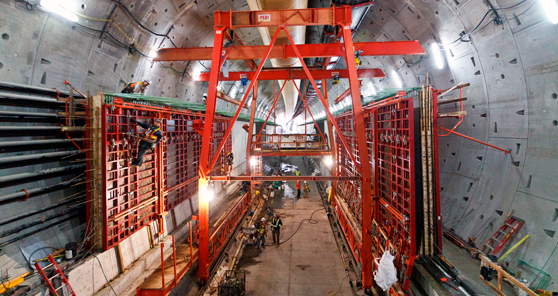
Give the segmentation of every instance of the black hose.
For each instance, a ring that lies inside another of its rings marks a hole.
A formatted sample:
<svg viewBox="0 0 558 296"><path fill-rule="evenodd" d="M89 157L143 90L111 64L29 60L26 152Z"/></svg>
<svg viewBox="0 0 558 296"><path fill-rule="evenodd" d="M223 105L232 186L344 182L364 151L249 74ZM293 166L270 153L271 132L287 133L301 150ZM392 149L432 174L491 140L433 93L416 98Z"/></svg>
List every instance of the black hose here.
<svg viewBox="0 0 558 296"><path fill-rule="evenodd" d="M282 242L279 243L279 245L284 243L288 241L298 232L304 221L308 221L309 224L318 224L318 221L313 219L312 218L315 213L322 210L326 210L323 208L315 211L311 214L310 218L301 220L299 226L291 236Z"/></svg>

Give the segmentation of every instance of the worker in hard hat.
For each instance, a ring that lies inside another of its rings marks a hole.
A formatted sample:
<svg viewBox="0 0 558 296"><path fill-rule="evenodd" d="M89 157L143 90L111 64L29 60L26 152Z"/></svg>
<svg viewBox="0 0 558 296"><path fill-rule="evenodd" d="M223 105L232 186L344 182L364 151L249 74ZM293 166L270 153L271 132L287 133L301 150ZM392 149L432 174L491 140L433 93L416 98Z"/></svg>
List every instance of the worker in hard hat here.
<svg viewBox="0 0 558 296"><path fill-rule="evenodd" d="M266 225L266 220L267 219L263 218L261 220L260 226L257 231L257 246L258 250L261 250L261 248L265 248L265 237L267 236Z"/></svg>
<svg viewBox="0 0 558 296"><path fill-rule="evenodd" d="M154 149L157 144L161 142L163 135L161 130L162 122L159 118L155 120L153 125L148 125L140 122L135 119L131 119L132 123L134 123L147 130L143 134L139 145L138 152L136 159L132 161L132 166L141 166L143 162L143 158L148 150Z"/></svg>
<svg viewBox="0 0 558 296"><path fill-rule="evenodd" d="M297 193L297 199L299 199L301 195L301 182L299 179L296 183Z"/></svg>
<svg viewBox="0 0 558 296"><path fill-rule="evenodd" d="M296 168L295 172L295 176L300 176L300 172L298 168Z"/></svg>
<svg viewBox="0 0 558 296"><path fill-rule="evenodd" d="M271 228L272 232L273 242L275 244L279 244L280 242L280 229L282 225L282 222L279 216L279 214L275 213L274 217L272 219Z"/></svg>
<svg viewBox="0 0 558 296"><path fill-rule="evenodd" d="M304 183L304 192L305 198L309 198L308 197L310 190L310 189L306 181Z"/></svg>
<svg viewBox="0 0 558 296"><path fill-rule="evenodd" d="M227 152L226 159L228 170L229 175L230 173L231 172L234 160L234 156L233 152Z"/></svg>
<svg viewBox="0 0 558 296"><path fill-rule="evenodd" d="M146 79L142 81L139 81L127 84L122 90L121 93L131 93L135 94L139 93L144 94L147 87L148 86L149 86L151 82L147 79Z"/></svg>

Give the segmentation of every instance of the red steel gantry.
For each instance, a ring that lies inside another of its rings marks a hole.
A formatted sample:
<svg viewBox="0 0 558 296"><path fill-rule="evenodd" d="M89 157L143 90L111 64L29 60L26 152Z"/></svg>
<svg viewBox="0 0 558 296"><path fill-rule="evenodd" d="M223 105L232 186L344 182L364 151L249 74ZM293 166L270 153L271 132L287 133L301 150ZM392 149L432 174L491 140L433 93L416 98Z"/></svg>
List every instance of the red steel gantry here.
<svg viewBox="0 0 558 296"><path fill-rule="evenodd" d="M367 142L363 109L361 103L357 68L354 55L355 48L363 50L363 55L394 55L425 54L418 41L389 42L360 44L352 42L351 21L351 6L292 10L242 11L215 12L215 35L213 48L173 49L164 49L159 51L156 61L189 60L212 60L209 76L208 95L202 141L199 172L199 277L205 280L209 279L210 254L208 192L209 175L248 97L249 93L260 78L265 61L269 58L283 58L295 57L299 59L305 74L312 84L314 89L318 90L314 76L303 61L304 57L327 57L340 56L344 58L347 64L346 74L349 80L353 109L354 129L357 147L367 147ZM226 131L218 148L212 152L217 154L212 157L211 150L217 93L217 86L221 77L220 72L222 64L227 59L261 59L257 69L250 77L251 81L235 114ZM360 254L362 267L363 288L369 289L373 286L372 245L372 172L367 149L360 149L357 156L353 154L337 123L330 112L328 104L319 90L318 97L324 106L328 121L334 126L339 140L355 167L362 186L362 250ZM285 27L292 26L307 26L309 25L326 25L339 26L344 43L296 45ZM278 27L269 46L234 46L224 49L223 42L228 29L250 27ZM289 45L273 46L280 31L284 31L290 43ZM325 75L318 79L328 79ZM250 126L254 126L252 116Z"/></svg>

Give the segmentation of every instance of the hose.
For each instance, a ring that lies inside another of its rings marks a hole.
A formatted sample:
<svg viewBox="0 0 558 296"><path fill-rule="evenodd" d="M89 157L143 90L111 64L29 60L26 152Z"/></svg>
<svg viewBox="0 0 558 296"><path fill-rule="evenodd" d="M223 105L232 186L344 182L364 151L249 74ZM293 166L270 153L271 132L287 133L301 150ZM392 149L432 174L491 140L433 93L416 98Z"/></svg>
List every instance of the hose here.
<svg viewBox="0 0 558 296"><path fill-rule="evenodd" d="M304 221L308 221L309 224L318 224L318 221L313 219L312 218L315 213L322 210L326 210L323 208L315 211L311 214L310 218L301 220L299 226L291 236L282 242L281 242L277 245L280 245L287 242L288 241L298 232Z"/></svg>

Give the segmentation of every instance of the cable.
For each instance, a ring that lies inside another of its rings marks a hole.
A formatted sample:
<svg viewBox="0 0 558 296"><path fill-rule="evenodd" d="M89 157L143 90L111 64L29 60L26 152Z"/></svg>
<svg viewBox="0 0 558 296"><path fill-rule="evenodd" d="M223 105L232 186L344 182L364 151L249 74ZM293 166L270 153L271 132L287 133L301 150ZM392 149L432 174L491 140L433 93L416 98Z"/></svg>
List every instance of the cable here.
<svg viewBox="0 0 558 296"><path fill-rule="evenodd" d="M455 44L457 42L471 42L470 37L468 40L464 40L463 38L471 35L486 28L490 23L486 24L486 25L479 29L479 28L482 24L486 18L491 12L506 10L514 8L521 5L525 3L530 0L522 0L522 1L518 3L511 6L499 8L492 8L487 11L481 20L475 27L474 29L467 33L463 32L461 36L452 42L448 44L438 44L445 47L448 46ZM500 18L496 18L492 21L496 22L495 21ZM537 2L539 0L535 0L533 4ZM522 14L526 12L525 10L524 12L520 14ZM530 7L526 9L528 10Z"/></svg>
<svg viewBox="0 0 558 296"><path fill-rule="evenodd" d="M282 242L281 242L277 245L280 245L290 240L299 230L302 225L303 222L308 220L308 223L311 224L318 224L318 221L313 219L312 218L315 213L322 210L326 210L323 208L322 208L315 211L311 214L310 218L301 220L299 226L291 236Z"/></svg>
<svg viewBox="0 0 558 296"><path fill-rule="evenodd" d="M101 262L95 254L91 254L92 256L96 258L101 268L101 270L104 276L107 283L116 296L118 295L115 291L111 284L110 283L106 275L102 266ZM94 264L92 264L92 268L94 268Z"/></svg>
<svg viewBox="0 0 558 296"><path fill-rule="evenodd" d="M328 292L328 296L334 296L338 294L342 285L344 281L348 276L347 274L342 280L339 285L337 290L336 290L334 294L330 294L331 292L332 291Z"/></svg>
<svg viewBox="0 0 558 296"><path fill-rule="evenodd" d="M32 11L34 10L36 5L34 5L29 2L25 0L13 0L17 3L21 3L25 4L27 10Z"/></svg>

